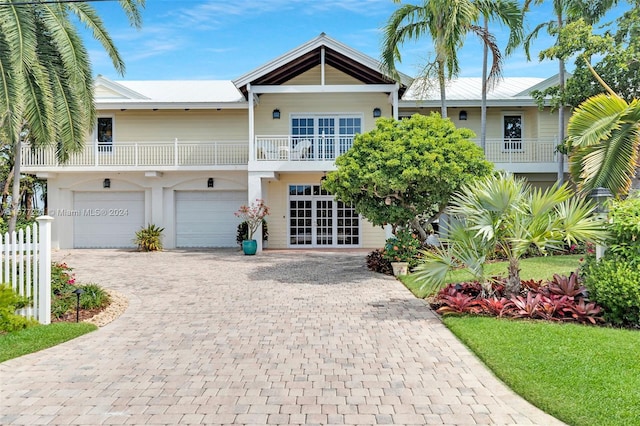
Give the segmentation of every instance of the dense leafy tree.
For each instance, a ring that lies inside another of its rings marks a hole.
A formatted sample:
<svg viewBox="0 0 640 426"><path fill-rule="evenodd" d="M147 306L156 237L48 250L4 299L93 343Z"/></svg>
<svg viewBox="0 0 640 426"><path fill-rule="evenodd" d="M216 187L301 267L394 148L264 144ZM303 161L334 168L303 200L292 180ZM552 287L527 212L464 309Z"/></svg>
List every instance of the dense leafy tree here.
<svg viewBox="0 0 640 426"><path fill-rule="evenodd" d="M441 118L439 114L434 113L429 116L417 115L399 121L388 118L378 119L375 129L355 137L353 148L336 160L337 170L329 173L323 186L340 200L353 205L357 211L375 225L391 224L395 229L399 226L411 226L424 241L427 235L421 222L431 223L441 215L453 193L472 180L490 173L493 165L485 160L481 149L470 140L474 135L469 129L457 129L449 120Z"/></svg>
<svg viewBox="0 0 640 426"><path fill-rule="evenodd" d="M80 23L90 30L95 39L100 42L120 73L124 73L124 63L97 13L87 2L36 2L30 3L10 1L0 6L0 127L5 138L4 143L14 148L14 177L11 206L10 230L15 229L20 197L20 181L21 143L27 141L34 146L56 144L60 160L65 160L69 153L81 149L87 131L91 129L95 115L93 99L93 82L88 54L76 27ZM144 0L119 0L131 23L136 26L141 25L140 9L144 4Z"/></svg>
<svg viewBox="0 0 640 426"><path fill-rule="evenodd" d="M453 197L449 211L455 219L452 224L445 248L425 253L424 262L416 268L416 278L426 286L437 286L443 283L448 272L455 267L466 266L479 280L484 280L483 265L488 256L497 251L504 254L508 260L507 293L516 294L520 291L519 261L533 246L543 253L550 249L561 249L565 245L585 241L600 241L606 237L602 222L592 215L593 207L590 202L573 196L572 191L565 185L556 185L546 190L534 189L522 179L516 178L512 175L500 174L471 182Z"/></svg>

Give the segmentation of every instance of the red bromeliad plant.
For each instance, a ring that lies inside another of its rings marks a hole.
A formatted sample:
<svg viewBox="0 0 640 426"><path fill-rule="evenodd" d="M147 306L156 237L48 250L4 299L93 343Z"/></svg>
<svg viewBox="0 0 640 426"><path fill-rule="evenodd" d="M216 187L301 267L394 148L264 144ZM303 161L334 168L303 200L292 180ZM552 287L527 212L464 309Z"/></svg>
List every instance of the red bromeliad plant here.
<svg viewBox="0 0 640 426"><path fill-rule="evenodd" d="M516 318L538 319L552 321L568 321L586 324L596 324L602 322L601 309L597 304L588 301L586 291L579 281L578 273L574 273L568 277L555 275L550 282L534 281L523 281L523 287L520 294L508 297L503 283L494 280L490 297L482 290L482 286L478 282L455 284L451 284L440 291L432 304L440 314L474 314Z"/></svg>
<svg viewBox="0 0 640 426"><path fill-rule="evenodd" d="M256 199L256 202L251 204L250 206L242 205L238 211L233 214L247 223L248 231L248 239L252 241L254 233L255 233L261 225L264 219L271 212L262 199Z"/></svg>

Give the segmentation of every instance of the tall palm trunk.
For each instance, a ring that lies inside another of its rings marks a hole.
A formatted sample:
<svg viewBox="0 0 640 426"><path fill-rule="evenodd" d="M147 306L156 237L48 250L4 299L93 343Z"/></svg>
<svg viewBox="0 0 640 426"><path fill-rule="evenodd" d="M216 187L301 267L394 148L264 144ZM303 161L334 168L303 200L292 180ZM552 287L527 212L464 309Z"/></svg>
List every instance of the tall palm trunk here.
<svg viewBox="0 0 640 426"><path fill-rule="evenodd" d="M21 142L20 135L16 135L16 139L14 155L14 177L13 181L11 203L9 224L8 225L8 231L10 235L16 230L18 211L20 203L20 194L21 154Z"/></svg>
<svg viewBox="0 0 640 426"><path fill-rule="evenodd" d="M565 89L565 63L563 59L559 59L559 84L561 99L558 109L558 144L563 144L565 137L565 112L564 103L562 99L564 97ZM562 152L558 152L558 171L557 180L559 185L564 184L564 155ZM558 28L560 32L563 27L563 19L562 14L558 14Z"/></svg>
<svg viewBox="0 0 640 426"><path fill-rule="evenodd" d="M443 118L447 118L446 90L445 67L444 60L439 59L437 63L438 69L437 71L438 75L438 79L440 91L441 103L441 115Z"/></svg>
<svg viewBox="0 0 640 426"><path fill-rule="evenodd" d="M483 43L483 55L482 72L481 117L481 126L480 145L486 156L486 144L487 100L487 93L488 87L487 78L488 56L488 47L486 43ZM488 34L488 19L485 15L484 20L484 29Z"/></svg>

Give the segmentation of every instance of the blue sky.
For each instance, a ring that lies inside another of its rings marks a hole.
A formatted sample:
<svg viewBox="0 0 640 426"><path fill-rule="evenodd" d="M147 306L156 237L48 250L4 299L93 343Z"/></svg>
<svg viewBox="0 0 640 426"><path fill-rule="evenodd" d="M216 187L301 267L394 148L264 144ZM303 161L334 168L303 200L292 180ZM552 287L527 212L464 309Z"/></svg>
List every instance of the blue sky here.
<svg viewBox="0 0 640 426"><path fill-rule="evenodd" d="M379 60L382 37L381 29L390 15L398 6L390 0L199 0L147 0L147 5L143 12L144 27L138 31L130 27L117 2L92 3L103 19L125 61L127 70L124 80L234 79L323 33ZM504 76L550 77L557 72L557 64L551 61L538 62L537 57L538 51L551 45L552 41L546 34L542 34L532 48L532 62L527 61L523 50L516 52L505 60ZM431 39L425 38L418 43L406 44L401 50L403 61L397 66L401 71L412 76L418 75L422 64L427 62L432 52ZM469 38L460 52L461 76L472 77L481 75L481 46L474 38ZM95 74L100 74L114 80L124 79L115 72L106 55L92 39L86 38ZM535 8L528 16L528 29L553 18L548 6ZM505 28L496 25L491 29L503 47L508 34Z"/></svg>

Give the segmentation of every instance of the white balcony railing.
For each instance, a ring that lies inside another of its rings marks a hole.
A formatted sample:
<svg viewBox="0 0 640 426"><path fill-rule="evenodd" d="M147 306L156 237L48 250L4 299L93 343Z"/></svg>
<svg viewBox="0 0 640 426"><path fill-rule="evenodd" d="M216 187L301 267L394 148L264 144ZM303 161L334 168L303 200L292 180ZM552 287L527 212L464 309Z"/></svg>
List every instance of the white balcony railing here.
<svg viewBox="0 0 640 426"><path fill-rule="evenodd" d="M485 156L487 160L496 163L554 163L558 160L555 151L557 143L554 139L551 138L547 139L486 139ZM479 145L481 140L473 140Z"/></svg>
<svg viewBox="0 0 640 426"><path fill-rule="evenodd" d="M352 147L354 135L311 135L309 136L289 135L283 136L256 136L255 153L255 160L260 161L333 161Z"/></svg>
<svg viewBox="0 0 640 426"><path fill-rule="evenodd" d="M116 142L110 146L86 145L82 151L70 155L69 160L63 164L58 162L54 148L33 148L27 145L23 146L22 155L22 166L27 167L87 167L110 166L136 167L214 166L246 165L248 161L248 144L244 142L181 142L176 139L173 143L120 143Z"/></svg>

